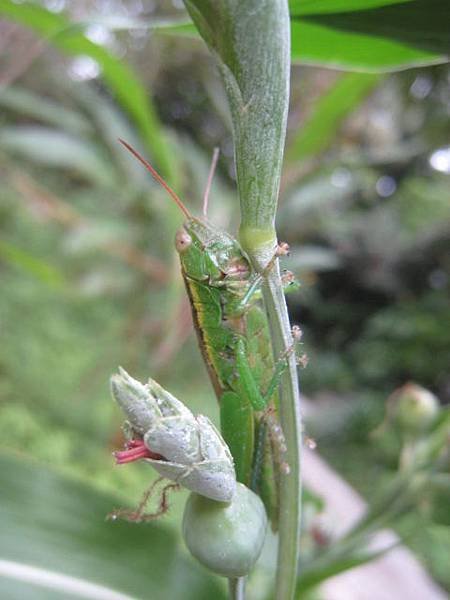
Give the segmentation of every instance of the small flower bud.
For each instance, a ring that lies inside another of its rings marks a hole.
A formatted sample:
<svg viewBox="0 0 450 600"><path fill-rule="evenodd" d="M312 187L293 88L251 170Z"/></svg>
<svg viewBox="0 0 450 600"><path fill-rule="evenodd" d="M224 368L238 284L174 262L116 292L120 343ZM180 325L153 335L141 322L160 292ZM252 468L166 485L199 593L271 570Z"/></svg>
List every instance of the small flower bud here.
<svg viewBox="0 0 450 600"><path fill-rule="evenodd" d="M123 369L119 366L119 374L116 374L111 377L111 391L113 396L125 414L133 430L140 434L144 434L152 425L155 419L155 408L148 390L146 386L133 378Z"/></svg>
<svg viewBox="0 0 450 600"><path fill-rule="evenodd" d="M413 434L419 434L427 430L438 413L439 409L439 403L437 398L430 392L426 389L414 383L407 383L396 391L390 398L392 405L392 413L396 422L405 433Z"/></svg>

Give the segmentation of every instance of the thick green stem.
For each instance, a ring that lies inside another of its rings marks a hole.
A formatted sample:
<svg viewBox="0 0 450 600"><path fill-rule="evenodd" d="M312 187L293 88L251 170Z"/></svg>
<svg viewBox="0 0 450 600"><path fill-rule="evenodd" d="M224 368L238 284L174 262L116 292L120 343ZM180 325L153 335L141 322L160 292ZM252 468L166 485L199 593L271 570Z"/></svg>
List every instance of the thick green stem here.
<svg viewBox="0 0 450 600"><path fill-rule="evenodd" d="M301 515L301 450L302 446L301 433L300 397L298 383L296 356L291 354L288 360L288 368L282 376L280 391L280 420L286 442L287 450L285 458L289 466L289 474L282 473L280 478L279 541L276 589L276 600L287 600L293 598L296 585L299 550ZM271 330L273 349L275 357L285 354L293 343L290 324L280 276L278 261L265 278L262 290ZM268 256L272 256L274 249L272 244L271 254L268 254L269 245L258 250L254 249L253 256L257 256L256 267L266 265Z"/></svg>
<svg viewBox="0 0 450 600"><path fill-rule="evenodd" d="M295 590L299 550L301 509L301 475L300 466L301 444L301 419L296 360L295 356L291 355L289 359L289 367L283 376L281 384L280 419L287 446L286 460L290 468L290 473L281 475L279 531L279 543L276 596L278 600L292 598ZM271 329L275 356L279 356L288 349L292 342L291 329L277 264L263 288L263 295Z"/></svg>
<svg viewBox="0 0 450 600"><path fill-rule="evenodd" d="M287 600L294 597L297 575L301 518L301 464L302 432L296 359L295 355L289 355L287 371L283 374L280 390L280 421L286 441L287 451L285 457L290 469L289 474L281 474L280 491L279 541L276 590L276 600ZM264 277L262 291L271 331L273 349L275 357L285 354L293 343L290 324L277 261L272 269ZM277 245L274 231L241 227L240 234L241 241L251 258L256 270L263 273L276 250Z"/></svg>

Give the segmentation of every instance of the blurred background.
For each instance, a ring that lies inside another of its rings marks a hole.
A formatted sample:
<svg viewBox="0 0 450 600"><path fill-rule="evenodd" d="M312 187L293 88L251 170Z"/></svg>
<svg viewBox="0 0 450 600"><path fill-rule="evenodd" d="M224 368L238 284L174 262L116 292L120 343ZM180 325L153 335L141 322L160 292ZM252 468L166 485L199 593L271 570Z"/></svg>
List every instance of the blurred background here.
<svg viewBox="0 0 450 600"><path fill-rule="evenodd" d="M119 364L141 381L150 375L192 408L217 420L217 405L199 354L172 241L183 218L166 194L117 142L119 136L140 148L196 214L200 213L202 195L214 146L221 152L210 201L210 219L233 234L239 224L230 122L222 86L211 58L201 41L164 31L164 19L185 18L181 2L78 2L47 0L41 12L24 12L0 21L0 438L7 472L27 468L24 482L42 467L69 476L70 481L86 482L125 505L135 506L152 476L143 464L114 469L111 452L122 445L121 415L109 396L108 380ZM292 322L301 325L308 364L300 372L301 390L307 399L306 430L316 443L316 451L368 501L397 471L403 441L386 412L387 400L396 389L412 381L434 393L443 407L450 399L449 355L450 179L450 69L444 65L381 75L339 72L323 68L294 65L286 155L277 223L280 240L288 242L292 253L283 263L302 284L288 299ZM395 521L396 529L439 585L450 588L449 559L448 471L438 492L411 499ZM75 26L65 36L48 37L45 18L86 20L94 7L97 17L81 34ZM177 531L184 494L178 494L164 527ZM151 31L131 26L134 18L160 18L161 30ZM319 496L305 498L315 516L324 509ZM323 542L315 529L307 547ZM333 522L326 523L324 536L332 536ZM108 21L113 7L120 20Z"/></svg>

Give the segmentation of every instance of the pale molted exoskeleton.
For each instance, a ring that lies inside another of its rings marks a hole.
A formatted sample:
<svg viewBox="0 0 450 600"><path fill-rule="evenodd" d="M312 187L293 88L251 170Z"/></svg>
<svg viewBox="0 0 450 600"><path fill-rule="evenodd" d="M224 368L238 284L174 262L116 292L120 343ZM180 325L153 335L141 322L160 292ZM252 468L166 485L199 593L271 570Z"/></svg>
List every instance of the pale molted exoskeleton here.
<svg viewBox="0 0 450 600"><path fill-rule="evenodd" d="M208 418L202 415L194 416L189 409L151 378L145 385L134 379L120 367L118 373L111 378L111 387L113 396L127 416L127 429L129 440L126 450L116 453L117 463L125 463L140 459L150 462L160 475L208 498L221 502L231 502L236 488L236 478L232 456L221 435Z"/></svg>

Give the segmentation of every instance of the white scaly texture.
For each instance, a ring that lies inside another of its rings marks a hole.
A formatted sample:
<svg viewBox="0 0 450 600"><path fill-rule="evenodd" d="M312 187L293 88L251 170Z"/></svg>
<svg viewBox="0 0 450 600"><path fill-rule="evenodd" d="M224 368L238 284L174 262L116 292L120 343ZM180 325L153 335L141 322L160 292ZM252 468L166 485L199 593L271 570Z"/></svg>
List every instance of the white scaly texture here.
<svg viewBox="0 0 450 600"><path fill-rule="evenodd" d="M228 447L219 432L207 417L200 415L194 416L189 409L151 378L145 385L134 379L119 367L119 373L111 378L112 395L128 418L127 429L131 436L140 435L149 451L161 455L164 459L145 458L163 477L176 482L193 491L208 498L221 502L231 502L236 488L236 476L232 457Z"/></svg>

